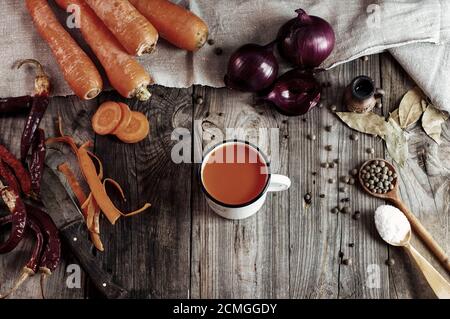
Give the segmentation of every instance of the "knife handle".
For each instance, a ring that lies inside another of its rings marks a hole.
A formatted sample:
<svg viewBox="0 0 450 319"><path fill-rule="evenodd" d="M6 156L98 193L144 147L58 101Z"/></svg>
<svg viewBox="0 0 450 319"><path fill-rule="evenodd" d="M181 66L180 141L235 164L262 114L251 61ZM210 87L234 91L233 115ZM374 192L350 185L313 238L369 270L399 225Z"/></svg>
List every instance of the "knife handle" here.
<svg viewBox="0 0 450 319"><path fill-rule="evenodd" d="M82 267L88 275L96 288L98 289L100 293L108 299L122 299L127 297L128 291L116 284L112 280L112 276L103 270L98 260L91 253L92 245L88 239L89 235L85 224L81 222L73 223L61 229L60 230L62 236L68 243L73 253L80 263Z"/></svg>

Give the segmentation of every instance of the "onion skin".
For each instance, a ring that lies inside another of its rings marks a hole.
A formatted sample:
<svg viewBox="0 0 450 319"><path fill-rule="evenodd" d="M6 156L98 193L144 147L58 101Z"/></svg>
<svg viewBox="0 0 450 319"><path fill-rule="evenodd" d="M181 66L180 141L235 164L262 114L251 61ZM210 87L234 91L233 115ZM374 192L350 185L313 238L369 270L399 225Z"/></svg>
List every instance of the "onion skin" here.
<svg viewBox="0 0 450 319"><path fill-rule="evenodd" d="M284 115L291 116L299 116L305 114L319 103L321 94L321 85L315 78L313 74L304 71L300 69L294 69L284 74L276 81L271 90L262 96L262 99L269 102L274 105L278 112Z"/></svg>
<svg viewBox="0 0 450 319"><path fill-rule="evenodd" d="M255 44L247 44L241 47L231 55L228 66L228 71L224 79L225 84L228 88L246 92L258 92L268 88L274 83L278 74L279 65L273 53L274 42L269 44L270 45L262 46Z"/></svg>
<svg viewBox="0 0 450 319"><path fill-rule="evenodd" d="M302 9L297 9L298 16L284 24L280 29L277 36L278 48L280 55L289 62L297 66L307 69L316 68L330 55L334 48L336 39L335 34L330 24L322 18L314 16L310 16Z"/></svg>

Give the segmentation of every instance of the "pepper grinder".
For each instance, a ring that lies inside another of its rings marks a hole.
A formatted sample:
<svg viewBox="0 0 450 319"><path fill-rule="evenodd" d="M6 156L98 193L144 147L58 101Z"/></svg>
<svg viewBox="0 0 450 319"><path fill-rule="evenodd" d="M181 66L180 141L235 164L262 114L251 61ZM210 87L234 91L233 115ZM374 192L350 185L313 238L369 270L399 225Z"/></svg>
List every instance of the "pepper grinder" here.
<svg viewBox="0 0 450 319"><path fill-rule="evenodd" d="M367 76L358 76L352 80L350 84L346 88L344 94L344 102L347 107L347 110L351 112L363 113L368 112L372 110L376 104L380 89L376 88L373 79Z"/></svg>

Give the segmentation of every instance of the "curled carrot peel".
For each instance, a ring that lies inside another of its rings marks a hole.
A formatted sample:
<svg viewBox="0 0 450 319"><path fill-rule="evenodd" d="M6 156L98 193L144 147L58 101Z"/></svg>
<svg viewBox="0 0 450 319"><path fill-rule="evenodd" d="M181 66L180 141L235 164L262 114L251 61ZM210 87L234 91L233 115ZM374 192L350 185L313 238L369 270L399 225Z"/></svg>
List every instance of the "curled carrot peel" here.
<svg viewBox="0 0 450 319"><path fill-rule="evenodd" d="M67 162L64 162L58 166L58 170L64 175L69 185L76 197L80 205L82 205L86 200L87 199L85 194L74 173Z"/></svg>
<svg viewBox="0 0 450 319"><path fill-rule="evenodd" d="M75 143L72 138L68 136L47 139L47 143L61 142L66 143L71 147L77 157L82 173L90 189L93 198L101 210L112 224L114 225L121 216L128 217L138 214L149 208L151 206L148 202L141 208L135 211L128 213L124 213L117 209L111 200L107 193L104 185L101 180L103 173L101 162L94 154L90 152L84 147L77 148ZM92 158L96 159L99 163L99 171L98 173ZM86 200L82 205L82 209L90 203ZM121 190L120 186L115 181L113 184Z"/></svg>

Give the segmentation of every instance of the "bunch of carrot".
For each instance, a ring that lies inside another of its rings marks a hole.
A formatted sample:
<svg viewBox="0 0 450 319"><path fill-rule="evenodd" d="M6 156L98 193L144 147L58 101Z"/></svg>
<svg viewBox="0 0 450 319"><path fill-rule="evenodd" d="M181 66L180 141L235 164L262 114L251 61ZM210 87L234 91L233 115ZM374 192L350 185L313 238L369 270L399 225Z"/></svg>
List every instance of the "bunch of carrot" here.
<svg viewBox="0 0 450 319"><path fill-rule="evenodd" d="M78 11L80 30L85 41L90 47L103 67L110 83L121 95L127 98L135 97L141 100L147 100L150 96L147 86L153 83L152 79L145 69L136 61L135 57L154 51L159 35L176 46L185 50L194 51L202 47L208 38L208 28L204 21L189 11L166 0L56 0L57 4L64 10L73 9ZM59 22L52 11L46 0L26 0L26 6L41 36L48 44L60 67L65 79L76 95L83 99L93 99L102 91L103 83L100 74L92 61Z"/></svg>

